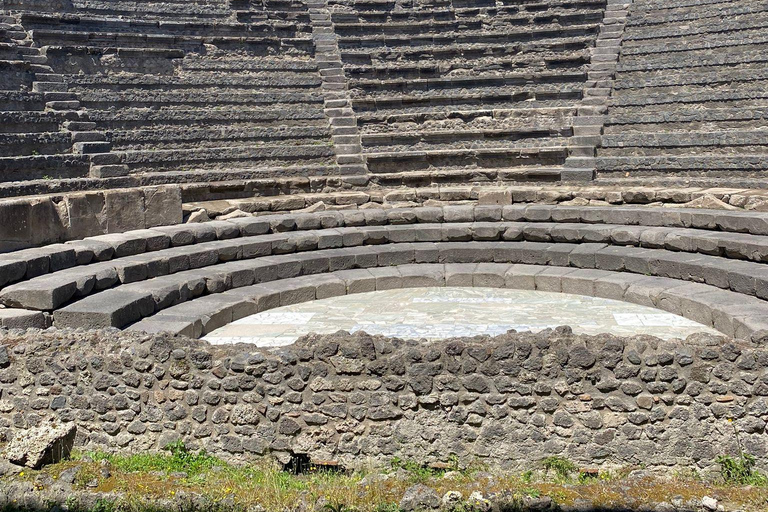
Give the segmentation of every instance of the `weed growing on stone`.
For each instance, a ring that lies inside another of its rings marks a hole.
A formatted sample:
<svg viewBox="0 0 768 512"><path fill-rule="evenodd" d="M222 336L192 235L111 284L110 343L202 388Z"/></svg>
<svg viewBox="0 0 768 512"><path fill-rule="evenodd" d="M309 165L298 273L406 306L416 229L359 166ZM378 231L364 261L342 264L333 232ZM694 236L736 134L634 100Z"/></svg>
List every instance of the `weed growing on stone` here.
<svg viewBox="0 0 768 512"><path fill-rule="evenodd" d="M734 457L726 455L721 455L716 458L716 462L720 465L720 474L726 484L751 485L763 486L768 484L768 478L756 469L757 459L752 455L744 451L738 431L731 418L728 423L731 423L739 452L738 457Z"/></svg>
<svg viewBox="0 0 768 512"><path fill-rule="evenodd" d="M566 480L569 479L570 475L578 470L578 467L571 461L565 457L555 456L551 456L541 460L546 474L553 472L556 476L562 480Z"/></svg>
<svg viewBox="0 0 768 512"><path fill-rule="evenodd" d="M753 485L757 485L762 486L768 484L768 478L757 470L755 467L757 461L755 457L747 453L742 453L737 457L725 456L721 455L716 458L716 462L720 465L720 474L726 484Z"/></svg>

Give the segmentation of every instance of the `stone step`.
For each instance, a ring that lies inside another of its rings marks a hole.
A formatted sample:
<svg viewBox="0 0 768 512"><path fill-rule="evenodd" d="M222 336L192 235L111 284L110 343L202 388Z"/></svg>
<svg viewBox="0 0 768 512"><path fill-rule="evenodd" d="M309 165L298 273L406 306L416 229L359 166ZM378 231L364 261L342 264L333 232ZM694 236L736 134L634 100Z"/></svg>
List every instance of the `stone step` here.
<svg viewBox="0 0 768 512"><path fill-rule="evenodd" d="M56 83L63 83L64 79L62 75L58 74L46 73L35 73L35 79L39 81L38 83L45 83L49 84ZM45 91L37 91L40 92L47 92Z"/></svg>
<svg viewBox="0 0 768 512"><path fill-rule="evenodd" d="M32 92L67 92L67 84L59 82L34 82L32 85Z"/></svg>
<svg viewBox="0 0 768 512"><path fill-rule="evenodd" d="M88 121L68 121L63 123L63 127L73 132L82 131L91 131L98 127L96 123Z"/></svg>
<svg viewBox="0 0 768 512"><path fill-rule="evenodd" d="M569 251L583 243L596 244L597 258L605 257L606 265L619 254L624 259L622 264L610 263L610 269L641 273L663 271L663 276L687 280L700 280L708 284L768 299L768 269L761 264L768 256L768 237L745 234L662 227L611 224L553 223L542 220L547 215L591 215L591 208L502 207L498 206L476 207L472 205L408 210L343 212L339 215L327 214L245 218L199 226L175 226L119 235L95 237L70 247L64 246L56 252L48 249L36 260L43 264L56 254L57 268L73 267L80 258L78 251L88 251L93 259L97 250L117 259L57 271L9 286L0 293L0 299L5 306L42 310L54 310L72 299L121 283L142 282L149 278L179 273L180 279L189 274L196 280L201 278L197 269L232 261L320 249L420 242L525 240L520 246L533 250L545 243L566 244L563 248ZM30 272L28 260L9 257L4 260L7 275L22 277ZM319 224L328 221L341 225L358 222L369 226L316 230ZM637 209L613 207L604 212L620 219ZM671 218L685 211L659 212L658 220L668 213ZM302 228L308 231L283 233L281 229ZM636 218L642 218L643 212L634 211ZM700 212L704 218L712 212ZM387 222L404 224L386 226ZM187 245L170 248L171 244Z"/></svg>
<svg viewBox="0 0 768 512"><path fill-rule="evenodd" d="M107 142L77 142L73 144L73 151L78 154L83 154L106 153L110 151L111 147L111 143Z"/></svg>
<svg viewBox="0 0 768 512"><path fill-rule="evenodd" d="M516 165L558 165L564 162L568 151L566 147L553 146L551 147L503 149L486 149L415 151L408 151L377 153L370 152L365 154L371 173L396 173L413 170L452 166L477 167L497 167L503 163L507 168Z"/></svg>
<svg viewBox="0 0 768 512"><path fill-rule="evenodd" d="M619 272L634 274L647 288L621 287L622 299L654 307L663 303L658 296L649 294L653 289L657 293L671 292L666 308L689 317L693 316L706 325L715 326L730 335L750 339L752 333L749 328L757 314L762 329L768 304L754 297L746 296L735 289L723 291L713 284L686 283L677 278L681 270L674 267L649 269L646 258L666 251L640 250L623 247L607 247L602 244L544 244L533 242L436 242L319 250L301 255L284 255L255 259L251 261L224 263L206 271L184 271L177 274L100 292L54 312L54 325L61 327L122 327L180 302L185 302L203 293L213 295L231 290L303 276L307 279L335 271L366 269L375 277L402 282L403 275L391 267L425 263L464 266L445 269L454 271L451 284L462 283L458 276L469 266L474 265L470 272L476 272L484 262L496 265L501 263L545 266L533 280L535 289L561 292L563 277L580 269ZM681 297L668 290L681 288L687 301L701 295L687 310L680 301ZM278 305L289 305L290 301L283 301L282 294ZM672 258L679 266L685 260ZM710 304L709 308L702 310L702 303ZM317 297L310 294L309 301ZM697 267L694 262L687 267Z"/></svg>
<svg viewBox="0 0 768 512"><path fill-rule="evenodd" d="M97 131L71 131L72 140L74 143L87 142L102 142L106 140L106 137L104 133Z"/></svg>
<svg viewBox="0 0 768 512"><path fill-rule="evenodd" d="M667 154L638 156L605 156L599 152L595 163L599 171L639 172L644 171L677 173L682 171L695 170L733 172L751 172L768 169L768 161L764 154L756 154L720 155L716 154L708 155L671 155Z"/></svg>
<svg viewBox="0 0 768 512"><path fill-rule="evenodd" d="M111 164L107 165L91 165L89 176L93 178L112 178L124 176L128 176L130 174L130 170L128 166L121 164Z"/></svg>
<svg viewBox="0 0 768 512"><path fill-rule="evenodd" d="M50 101L46 102L46 108L51 110L58 111L62 111L79 110L81 106L79 101Z"/></svg>
<svg viewBox="0 0 768 512"><path fill-rule="evenodd" d="M128 330L151 333L168 332L198 338L241 318L277 307L348 294L410 287L477 286L562 292L624 301L661 309L716 328L727 335L750 341L757 341L766 324L761 316L766 314L768 306L761 301L741 302L743 296L699 284L683 285L673 279L629 275L625 273L532 264L478 263L439 263L427 259L414 264L344 270L318 275L293 277L267 283L252 285L198 298L169 308L132 325ZM116 308L102 308L98 315L89 316L81 310L59 316L61 323L88 321L104 324L119 322L126 317L137 317L142 311L137 303L122 306L119 316L112 313Z"/></svg>

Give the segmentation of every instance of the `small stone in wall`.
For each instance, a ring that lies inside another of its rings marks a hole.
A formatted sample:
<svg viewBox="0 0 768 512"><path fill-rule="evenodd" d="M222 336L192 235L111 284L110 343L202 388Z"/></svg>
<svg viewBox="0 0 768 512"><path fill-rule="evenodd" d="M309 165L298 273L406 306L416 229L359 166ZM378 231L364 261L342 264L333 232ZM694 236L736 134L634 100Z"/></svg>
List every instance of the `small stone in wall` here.
<svg viewBox="0 0 768 512"><path fill-rule="evenodd" d="M6 347L2 345L0 345L0 368L5 368L9 366L10 364L10 359L8 355L8 352Z"/></svg>
<svg viewBox="0 0 768 512"><path fill-rule="evenodd" d="M6 456L11 463L37 469L44 465L56 463L69 456L75 439L76 427L73 423L63 424L48 423L17 433L10 442L6 450Z"/></svg>

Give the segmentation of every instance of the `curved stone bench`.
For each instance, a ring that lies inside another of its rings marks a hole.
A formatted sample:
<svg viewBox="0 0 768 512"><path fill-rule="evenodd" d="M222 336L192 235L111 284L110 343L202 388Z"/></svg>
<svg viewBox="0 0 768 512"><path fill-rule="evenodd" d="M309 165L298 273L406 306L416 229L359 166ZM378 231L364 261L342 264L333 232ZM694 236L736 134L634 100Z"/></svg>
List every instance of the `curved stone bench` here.
<svg viewBox="0 0 768 512"><path fill-rule="evenodd" d="M126 285L94 294L55 311L54 324L60 327L121 327L176 304L185 302L204 293L214 296L229 290L306 275L316 275L341 270L392 266L417 263L485 263L532 264L568 267L570 271L581 269L598 269L673 280L680 286L705 283L706 289L712 291L731 290L725 292L742 311L760 310L760 316L768 312L768 305L754 295L768 296L768 271L751 262L722 262L717 257L701 256L702 262L690 261L690 256L659 250L650 250L627 247L611 247L604 244L569 244L526 242L433 242L405 243L353 247L256 258L252 260L225 263L203 270L197 269ZM732 263L738 263L748 267L741 272L731 269ZM763 271L762 277L755 277L759 269Z"/></svg>
<svg viewBox="0 0 768 512"><path fill-rule="evenodd" d="M5 306L47 311L54 310L71 301L114 286L138 283L138 288L147 289L139 283L149 280L165 283L183 282L191 274L193 282L201 279L216 282L216 275L249 267L226 262L247 260L264 256L346 247L417 242L521 241L575 244L603 244L593 257L600 256L598 267L610 270L624 270L702 282L768 299L768 270L760 264L741 260L731 261L724 258L739 258L762 262L768 254L768 239L761 236L670 228L569 223L525 222L502 222L456 222L349 227L279 233L224 239L165 249L67 269L38 277L6 287L0 294L0 300ZM314 227L323 222L316 217L311 224L286 216L275 216L273 225L266 221L242 223L239 230L231 224L217 223L219 237L292 227ZM475 210L445 209L441 220L454 221L482 217ZM413 211L406 210L384 219L373 217L361 220L398 222L418 220ZM328 216L329 225L342 221L354 222L354 217ZM155 297L166 293L148 284ZM214 238L214 225L201 232ZM156 280L171 274L181 274L176 278ZM439 211L431 211L440 220ZM608 245L618 246L609 250Z"/></svg>
<svg viewBox="0 0 768 512"><path fill-rule="evenodd" d="M491 222L497 221L601 224L694 229L738 234L768 235L768 213L686 209L667 209L651 207L589 207L518 204L502 206L482 205L358 210L314 213L284 213L195 224L184 224L92 237L82 240L0 255L0 288L9 284L71 267L154 251L212 241L297 230L310 230L322 228L422 223ZM761 242L737 236L727 237L720 232L717 237L724 241L717 246L731 257L741 255L746 259L754 259L755 250L748 248L749 244ZM710 254L713 250L707 235L696 235L696 242L687 239L696 234L687 231L678 233L684 239L670 244L671 250L681 250L682 244L696 244L690 251ZM628 233L616 243L633 243L634 233Z"/></svg>
<svg viewBox="0 0 768 512"><path fill-rule="evenodd" d="M176 305L131 325L128 329L149 332L172 332L198 338L240 318L277 307L348 294L400 288L454 286L497 287L568 293L614 299L656 308L680 315L718 330L729 336L761 343L768 335L767 304L706 285L683 283L677 280L590 269L520 264L484 263L475 264L425 263L337 271L318 275L301 276L234 289L215 295L204 296L187 303Z"/></svg>

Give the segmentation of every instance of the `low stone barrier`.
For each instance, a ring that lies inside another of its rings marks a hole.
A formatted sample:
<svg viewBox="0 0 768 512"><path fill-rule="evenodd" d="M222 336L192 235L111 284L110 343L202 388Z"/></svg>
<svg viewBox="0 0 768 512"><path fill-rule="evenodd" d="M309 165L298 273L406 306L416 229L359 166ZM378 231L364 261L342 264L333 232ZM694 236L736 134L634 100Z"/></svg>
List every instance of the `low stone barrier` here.
<svg viewBox="0 0 768 512"><path fill-rule="evenodd" d="M349 467L387 464L394 456L423 463L447 462L457 457L461 464L484 463L493 466L524 469L545 456L563 455L585 466L711 467L717 454L737 454L737 436L743 450L761 458L768 452L764 431L768 414L768 350L703 334L693 335L684 341L663 342L653 337L577 336L565 327L536 334L519 333L433 342L406 341L362 334L310 335L287 347L267 352L248 345L215 347L188 338L115 331L5 331L0 338L0 439L53 417L77 425L76 445L83 448L131 452L158 449L179 438L192 447L244 461L266 455L285 463L299 454Z"/></svg>

